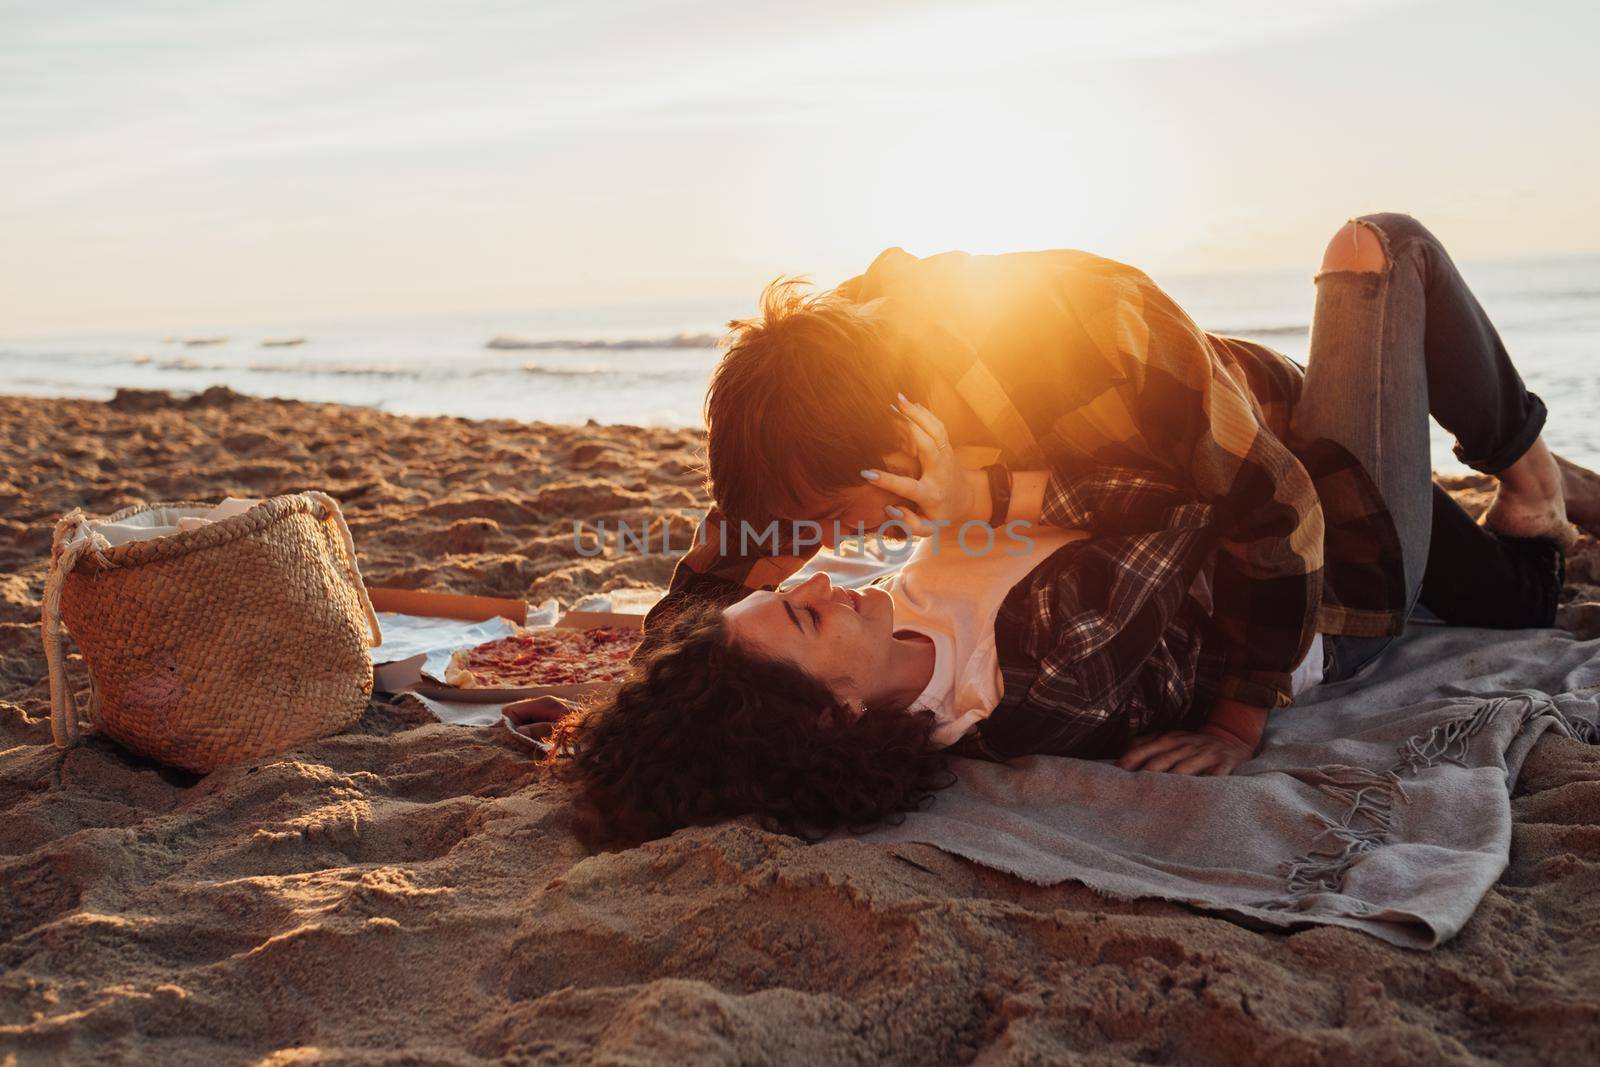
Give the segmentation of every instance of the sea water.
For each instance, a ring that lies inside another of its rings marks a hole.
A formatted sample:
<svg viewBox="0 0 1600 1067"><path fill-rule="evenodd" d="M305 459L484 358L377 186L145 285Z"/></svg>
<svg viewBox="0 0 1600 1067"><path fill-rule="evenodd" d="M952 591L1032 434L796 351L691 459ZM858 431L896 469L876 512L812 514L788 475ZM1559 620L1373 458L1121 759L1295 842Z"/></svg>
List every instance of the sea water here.
<svg viewBox="0 0 1600 1067"><path fill-rule="evenodd" d="M218 384L249 394L366 405L397 413L578 423L588 420L645 425L700 425L705 386L718 355L711 342L728 319L753 314L755 293L749 299L446 316L411 316L343 322L287 322L241 327L219 322L204 330L0 339L0 393L109 398L118 387L196 391ZM1461 263L1462 271L1497 327L1527 384L1550 408L1545 438L1556 452L1600 469L1600 255ZM1152 275L1207 330L1255 339L1304 363L1315 296L1310 271ZM1437 470L1463 471L1450 452L1451 436L1435 424L1432 455ZM535 347L488 347L495 340ZM289 347L263 344L301 339Z"/></svg>

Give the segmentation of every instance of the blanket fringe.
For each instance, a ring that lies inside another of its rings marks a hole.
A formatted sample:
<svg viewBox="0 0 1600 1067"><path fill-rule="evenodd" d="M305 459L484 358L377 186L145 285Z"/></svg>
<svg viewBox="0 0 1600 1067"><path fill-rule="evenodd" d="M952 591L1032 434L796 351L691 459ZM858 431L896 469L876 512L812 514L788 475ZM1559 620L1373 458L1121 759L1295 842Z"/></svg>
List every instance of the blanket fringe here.
<svg viewBox="0 0 1600 1067"><path fill-rule="evenodd" d="M1510 700L1527 698L1502 697L1485 702L1473 714L1445 721L1432 728L1427 734L1407 739L1400 748L1401 763L1395 765L1413 773L1421 769L1437 766L1441 760L1464 767L1470 740L1490 722Z"/></svg>
<svg viewBox="0 0 1600 1067"><path fill-rule="evenodd" d="M1343 804L1345 813L1337 819L1315 812L1310 817L1321 826L1310 850L1300 858L1280 865L1277 872L1285 878L1290 899L1271 902L1268 907L1293 908L1298 898L1317 891L1335 891L1342 885L1345 873L1356 860L1389 840L1396 799L1410 801L1395 770L1382 772L1346 765L1330 764L1315 768L1311 775L1317 780L1317 790ZM1364 820L1367 825L1359 825L1357 820Z"/></svg>
<svg viewBox="0 0 1600 1067"><path fill-rule="evenodd" d="M1572 719L1566 716L1552 701L1542 712L1551 716L1577 741L1592 745L1600 745L1600 724L1583 719ZM1533 717L1530 713L1529 718Z"/></svg>
<svg viewBox="0 0 1600 1067"><path fill-rule="evenodd" d="M1307 780L1316 781L1318 790L1343 805L1343 813L1338 819L1314 812L1309 817L1321 827L1306 854L1278 866L1278 873L1284 877L1287 896L1260 903L1262 909L1283 911L1304 910L1309 894L1341 891L1350 868L1362 857L1391 841L1396 801L1411 802L1399 777L1447 762L1464 767L1471 740L1514 702L1523 701L1518 728L1540 714L1554 715L1575 739L1600 744L1600 727L1585 720L1569 720L1551 701L1522 694L1485 700L1474 712L1440 723L1426 733L1408 738L1398 746L1399 760L1384 772L1334 763L1314 768Z"/></svg>

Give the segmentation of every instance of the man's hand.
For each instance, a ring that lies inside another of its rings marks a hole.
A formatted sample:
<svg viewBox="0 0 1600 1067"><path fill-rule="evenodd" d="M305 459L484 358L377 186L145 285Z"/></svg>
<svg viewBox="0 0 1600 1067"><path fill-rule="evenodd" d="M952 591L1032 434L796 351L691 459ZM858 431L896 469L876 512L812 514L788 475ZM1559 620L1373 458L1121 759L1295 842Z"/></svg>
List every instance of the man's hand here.
<svg viewBox="0 0 1600 1067"><path fill-rule="evenodd" d="M960 465L944 424L928 409L906 399L902 393L897 409L905 420L905 426L921 467L921 477L913 478L878 469L861 471L864 480L908 501L913 507L909 510L892 505L884 508L889 518L904 523L915 536L932 536L938 524L959 527L963 522L988 518L990 505L987 476L981 471L967 470Z"/></svg>
<svg viewBox="0 0 1600 1067"><path fill-rule="evenodd" d="M1137 736L1128 750L1114 764L1122 769L1210 776L1227 776L1239 765L1252 758L1254 752L1240 740L1223 730L1203 726L1197 731L1175 731Z"/></svg>
<svg viewBox="0 0 1600 1067"><path fill-rule="evenodd" d="M1267 709L1221 697L1214 703L1206 723L1193 732L1179 731L1135 737L1128 751L1115 764L1125 769L1226 776L1238 765L1251 759L1259 745L1269 713Z"/></svg>

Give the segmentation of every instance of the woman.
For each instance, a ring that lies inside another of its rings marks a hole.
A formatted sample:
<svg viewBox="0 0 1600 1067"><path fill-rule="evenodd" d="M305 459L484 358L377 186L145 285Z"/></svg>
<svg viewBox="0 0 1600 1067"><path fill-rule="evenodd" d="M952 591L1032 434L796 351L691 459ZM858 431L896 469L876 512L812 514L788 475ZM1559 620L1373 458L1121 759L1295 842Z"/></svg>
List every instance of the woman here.
<svg viewBox="0 0 1600 1067"><path fill-rule="evenodd" d="M567 756L605 805L656 832L708 819L753 812L800 833L869 823L915 807L944 782L943 751L1001 759L1032 753L1115 759L1127 769L1227 775L1259 747L1260 727L1210 716L1217 678L1208 579L1217 546L1208 506L1151 472L1137 472L1139 488L1091 538L1055 529L1028 556L977 560L924 551L886 588L843 592L820 576L782 592L754 593L728 608L690 611L611 702L558 725L555 753ZM1447 622L1501 627L1548 626L1554 617L1573 520L1600 529L1595 476L1556 461L1541 440L1544 404L1524 387L1493 327L1435 237L1407 215L1382 214L1353 219L1333 237L1320 270L1308 365L1292 415L1292 433L1303 441L1330 441L1358 459L1392 519L1393 559L1389 575L1409 609L1420 602ZM918 477L873 469L862 476L905 502L889 514L924 534L971 482L956 466L942 424L923 406L902 401L905 431L920 460ZM1479 528L1432 482L1426 423L1430 413L1457 437L1457 457L1500 481L1497 499ZM1295 688L1350 681L1374 663L1394 637L1338 634L1314 641L1295 677ZM1038 519L1038 499L1020 486L1009 514ZM1125 470L1107 482L1132 485Z"/></svg>

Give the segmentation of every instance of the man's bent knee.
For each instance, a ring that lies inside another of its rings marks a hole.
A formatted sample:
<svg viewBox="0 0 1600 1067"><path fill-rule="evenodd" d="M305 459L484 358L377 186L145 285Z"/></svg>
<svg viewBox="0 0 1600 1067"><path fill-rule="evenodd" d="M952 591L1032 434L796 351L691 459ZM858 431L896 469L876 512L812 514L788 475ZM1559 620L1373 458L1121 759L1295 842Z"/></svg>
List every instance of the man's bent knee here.
<svg viewBox="0 0 1600 1067"><path fill-rule="evenodd" d="M1369 224L1352 219L1339 229L1329 242L1322 261L1321 271L1381 272L1389 265L1383 237Z"/></svg>

